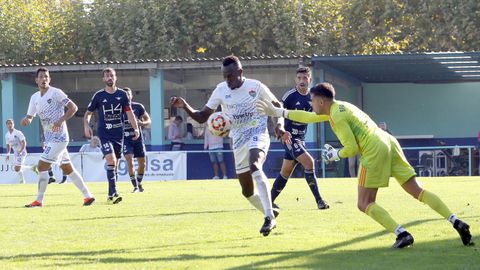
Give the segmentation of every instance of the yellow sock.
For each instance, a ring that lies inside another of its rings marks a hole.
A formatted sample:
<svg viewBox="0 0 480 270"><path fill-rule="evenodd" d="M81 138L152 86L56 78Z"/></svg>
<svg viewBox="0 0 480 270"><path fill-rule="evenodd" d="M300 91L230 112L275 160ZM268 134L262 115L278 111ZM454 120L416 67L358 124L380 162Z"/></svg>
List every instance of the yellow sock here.
<svg viewBox="0 0 480 270"><path fill-rule="evenodd" d="M434 210L442 216L447 219L452 215L452 213L439 197L432 193L426 190L423 190L420 194L418 200L426 204L432 209Z"/></svg>
<svg viewBox="0 0 480 270"><path fill-rule="evenodd" d="M389 231L393 233L395 233L395 229L397 228L398 224L393 219L387 211L380 206L374 202L369 205L366 210L365 213Z"/></svg>

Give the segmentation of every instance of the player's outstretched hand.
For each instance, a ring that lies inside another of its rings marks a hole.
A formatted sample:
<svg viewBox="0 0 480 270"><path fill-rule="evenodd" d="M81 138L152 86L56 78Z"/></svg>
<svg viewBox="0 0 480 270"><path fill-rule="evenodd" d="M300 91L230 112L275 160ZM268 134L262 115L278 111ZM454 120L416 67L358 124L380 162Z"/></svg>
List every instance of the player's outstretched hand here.
<svg viewBox="0 0 480 270"><path fill-rule="evenodd" d="M335 148L328 144L325 144L322 153L322 157L326 164L327 163L328 163L341 160L338 154L339 150Z"/></svg>
<svg viewBox="0 0 480 270"><path fill-rule="evenodd" d="M175 96L173 96L172 98L171 96L170 102L172 106L177 108L181 108L185 107L186 102L185 101L183 98Z"/></svg>
<svg viewBox="0 0 480 270"><path fill-rule="evenodd" d="M266 102L261 100L257 100L256 105L257 111L262 115L270 116L275 117L284 117L284 112L286 112L286 110L282 108L278 108L273 105L274 104L270 102Z"/></svg>

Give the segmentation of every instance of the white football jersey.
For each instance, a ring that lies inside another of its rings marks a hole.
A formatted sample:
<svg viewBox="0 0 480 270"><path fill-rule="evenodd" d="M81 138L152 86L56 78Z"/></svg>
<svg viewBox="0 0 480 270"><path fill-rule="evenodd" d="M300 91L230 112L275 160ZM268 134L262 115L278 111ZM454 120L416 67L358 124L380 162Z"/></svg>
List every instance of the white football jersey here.
<svg viewBox="0 0 480 270"><path fill-rule="evenodd" d="M277 98L272 93L269 88L259 81L251 79L245 79L241 87L233 90L229 88L226 82L219 83L207 103L206 106L214 110L220 105L222 106L222 112L226 113L230 118L232 122L231 129L229 135L233 140L233 149L236 149L249 142L252 137L264 134L268 135L267 124L268 117L260 115L256 109L256 101L260 99L269 102L274 101L278 102Z"/></svg>
<svg viewBox="0 0 480 270"><path fill-rule="evenodd" d="M11 148L12 148L14 153L19 154L21 154L20 151L22 147L22 141L26 140L24 134L20 131L16 129L15 129L10 133L8 130L6 134L5 133L5 138L6 144L9 144ZM26 148L24 148L23 152L26 152Z"/></svg>
<svg viewBox="0 0 480 270"><path fill-rule="evenodd" d="M69 137L66 122L63 122L61 128L57 133L52 130L54 123L64 115L65 106L71 101L66 94L60 89L50 86L45 94L41 96L40 90L32 95L30 101L28 108L27 115L34 117L38 114L42 125L44 133L45 143L69 142Z"/></svg>

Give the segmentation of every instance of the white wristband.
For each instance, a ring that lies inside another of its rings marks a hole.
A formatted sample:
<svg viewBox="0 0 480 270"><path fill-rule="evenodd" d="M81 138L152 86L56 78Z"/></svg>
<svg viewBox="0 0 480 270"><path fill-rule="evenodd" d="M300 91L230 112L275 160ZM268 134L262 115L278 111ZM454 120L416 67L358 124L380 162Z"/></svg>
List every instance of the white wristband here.
<svg viewBox="0 0 480 270"><path fill-rule="evenodd" d="M281 117L285 118L285 112L286 110L282 108L275 108L275 111L276 117ZM287 114L288 116L288 113Z"/></svg>

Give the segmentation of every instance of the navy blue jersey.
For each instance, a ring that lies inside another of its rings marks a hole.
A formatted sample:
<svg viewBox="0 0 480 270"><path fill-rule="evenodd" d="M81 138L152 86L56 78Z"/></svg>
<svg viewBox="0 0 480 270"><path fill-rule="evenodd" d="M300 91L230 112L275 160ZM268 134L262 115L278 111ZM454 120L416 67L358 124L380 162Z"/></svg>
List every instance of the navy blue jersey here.
<svg viewBox="0 0 480 270"><path fill-rule="evenodd" d="M103 89L96 92L88 106L87 110L91 112L98 111L98 135L100 138L117 140L123 140L124 130L123 113L131 109L129 100L126 92L121 89L117 88L115 92L111 94L107 92Z"/></svg>
<svg viewBox="0 0 480 270"><path fill-rule="evenodd" d="M312 110L311 101L311 97L309 93L303 95L294 88L286 92L282 98L283 105L285 109L292 110L302 110L311 112ZM305 139L305 135L307 130L307 124L296 122L285 118L285 125L284 123L285 130L291 133L292 139L303 140Z"/></svg>
<svg viewBox="0 0 480 270"><path fill-rule="evenodd" d="M124 124L124 139L127 140L132 140L132 139L134 135L134 130L130 123L126 114L126 113L123 114ZM140 103L136 102L132 102L131 105L131 109L137 119L139 119L145 114L145 110L144 106ZM140 137L136 140L140 141L143 140L143 134L141 130L142 129L139 129L140 133Z"/></svg>

